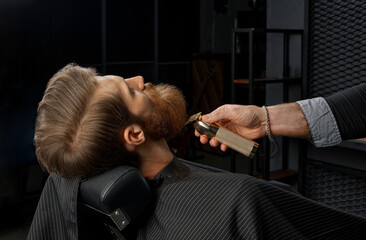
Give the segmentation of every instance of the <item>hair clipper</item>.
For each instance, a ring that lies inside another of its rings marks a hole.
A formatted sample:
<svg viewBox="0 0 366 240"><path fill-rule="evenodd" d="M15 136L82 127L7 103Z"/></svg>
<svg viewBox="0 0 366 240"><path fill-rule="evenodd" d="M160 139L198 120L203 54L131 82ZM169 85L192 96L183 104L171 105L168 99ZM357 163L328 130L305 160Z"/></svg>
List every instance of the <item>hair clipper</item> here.
<svg viewBox="0 0 366 240"><path fill-rule="evenodd" d="M210 124L202 121L201 112L195 114L190 117L186 123L186 125L192 123L194 128L201 134L206 136L210 139L214 137L220 142L250 158L254 158L256 151L258 148L258 143L243 137L221 126L214 124Z"/></svg>

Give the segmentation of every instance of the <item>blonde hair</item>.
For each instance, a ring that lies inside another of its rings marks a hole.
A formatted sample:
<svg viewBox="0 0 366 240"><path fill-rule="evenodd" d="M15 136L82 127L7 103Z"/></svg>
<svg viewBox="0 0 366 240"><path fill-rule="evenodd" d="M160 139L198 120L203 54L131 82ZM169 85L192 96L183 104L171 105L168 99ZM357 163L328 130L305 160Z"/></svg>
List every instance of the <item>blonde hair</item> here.
<svg viewBox="0 0 366 240"><path fill-rule="evenodd" d="M85 177L95 175L120 164L129 164L136 165L136 159L132 156L127 154L121 142L120 135L121 130L130 123L130 115L119 91L117 90L110 95L104 96L96 101L91 101L98 84L96 80L97 72L93 69L80 67L74 64L69 64L54 75L49 81L43 98L38 107L38 115L36 121L34 143L35 141L37 159L44 167L49 172L55 172L60 175L66 177L78 176Z"/></svg>

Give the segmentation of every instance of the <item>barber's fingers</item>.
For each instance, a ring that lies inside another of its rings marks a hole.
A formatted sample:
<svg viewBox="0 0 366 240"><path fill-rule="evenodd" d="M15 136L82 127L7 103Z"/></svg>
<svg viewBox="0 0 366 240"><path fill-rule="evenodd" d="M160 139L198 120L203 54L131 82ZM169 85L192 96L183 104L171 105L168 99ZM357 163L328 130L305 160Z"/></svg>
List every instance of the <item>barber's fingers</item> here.
<svg viewBox="0 0 366 240"><path fill-rule="evenodd" d="M223 144L221 144L220 147L221 151L226 152L228 149L227 145Z"/></svg>
<svg viewBox="0 0 366 240"><path fill-rule="evenodd" d="M201 135L196 129L195 132L195 136L200 138L200 142L203 144L205 144L209 142L209 140L205 135Z"/></svg>
<svg viewBox="0 0 366 240"><path fill-rule="evenodd" d="M209 143L211 147L218 147L219 146L219 142L214 138L211 138L210 142Z"/></svg>
<svg viewBox="0 0 366 240"><path fill-rule="evenodd" d="M214 138L212 138L209 143L210 143L211 148L212 147L216 147L220 146L220 148L223 152L226 152L228 148L225 144L221 144L221 146L220 143Z"/></svg>
<svg viewBox="0 0 366 240"><path fill-rule="evenodd" d="M209 140L206 136L202 135L200 137L200 142L203 144L205 144L209 142Z"/></svg>
<svg viewBox="0 0 366 240"><path fill-rule="evenodd" d="M215 147L217 147L220 145L220 148L220 149L225 152L229 149L228 148L225 144L221 144L221 146L220 143L214 138L213 137L210 141L206 136L200 134L196 129L195 132L194 131L196 137L200 137L200 142L203 144L205 144L209 142L210 146Z"/></svg>
<svg viewBox="0 0 366 240"><path fill-rule="evenodd" d="M200 138L200 142L203 144L205 144L209 142L210 146L215 147L217 147L219 144L219 142L214 138L209 139L207 136L203 135L201 135L196 129L195 131L195 136Z"/></svg>
<svg viewBox="0 0 366 240"><path fill-rule="evenodd" d="M217 147L218 145L218 144L217 140L213 138L210 140L207 136L203 135L201 135L196 129L195 132L195 136L200 138L200 142L203 144L205 144L209 142L209 144L213 147Z"/></svg>
<svg viewBox="0 0 366 240"><path fill-rule="evenodd" d="M221 106L212 112L208 114L202 116L202 120L206 122L212 123L217 122L221 120L230 120L233 118L232 114L236 114L232 112L232 105L230 105L226 104L226 105Z"/></svg>
<svg viewBox="0 0 366 240"><path fill-rule="evenodd" d="M202 135L196 130L195 129L194 133L196 137L200 137Z"/></svg>

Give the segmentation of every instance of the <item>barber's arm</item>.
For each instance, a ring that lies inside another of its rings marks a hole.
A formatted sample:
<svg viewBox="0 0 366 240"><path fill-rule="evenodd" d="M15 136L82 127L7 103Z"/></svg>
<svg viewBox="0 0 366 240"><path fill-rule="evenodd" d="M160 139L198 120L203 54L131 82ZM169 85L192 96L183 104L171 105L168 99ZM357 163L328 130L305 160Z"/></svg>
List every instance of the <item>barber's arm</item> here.
<svg viewBox="0 0 366 240"><path fill-rule="evenodd" d="M362 138L366 137L366 82L361 84L337 93L331 96L325 98L325 99L334 115L336 121L338 126L341 137L344 140L349 139Z"/></svg>
<svg viewBox="0 0 366 240"><path fill-rule="evenodd" d="M311 139L313 143L316 147L325 147L339 144L343 140L366 137L366 113L365 109L366 103L366 84L361 84L345 90L344 90L325 98L316 98L300 101L297 102L301 107L307 120L312 138Z"/></svg>
<svg viewBox="0 0 366 240"><path fill-rule="evenodd" d="M326 147L335 145L340 144L342 140L338 127L337 123L331 109L325 99L321 97L317 97L319 98L308 99L297 102L301 108L304 115L306 119L311 137L310 136L310 141L317 147Z"/></svg>
<svg viewBox="0 0 366 240"><path fill-rule="evenodd" d="M309 128L305 117L298 103L290 103L278 105L268 107L268 118L267 118L265 109L257 106L231 105L224 105L209 114L203 116L203 121L211 123L216 123L227 128L236 133L250 139L255 139L266 136L269 132L274 136L285 136L303 138L310 138ZM200 137L200 141L204 144L209 141L206 137L201 135L196 130L195 135ZM210 146L217 147L219 144L216 139L210 139ZM221 146L221 150L226 151L228 147L223 144Z"/></svg>
<svg viewBox="0 0 366 240"><path fill-rule="evenodd" d="M317 147L325 147L339 144L342 140L366 137L366 84L359 85L325 98L320 97L316 98L299 101L295 103L282 104L268 107L268 117L267 119L265 109L255 106L227 105L222 106L211 113L203 116L203 120L211 123L215 122L249 139L254 139L266 136L268 133L274 136L284 136L302 138L307 138ZM200 142L207 143L208 139L196 132L196 136L200 136ZM216 147L220 144L214 139L210 139L210 145ZM225 152L228 148L223 143L220 148Z"/></svg>

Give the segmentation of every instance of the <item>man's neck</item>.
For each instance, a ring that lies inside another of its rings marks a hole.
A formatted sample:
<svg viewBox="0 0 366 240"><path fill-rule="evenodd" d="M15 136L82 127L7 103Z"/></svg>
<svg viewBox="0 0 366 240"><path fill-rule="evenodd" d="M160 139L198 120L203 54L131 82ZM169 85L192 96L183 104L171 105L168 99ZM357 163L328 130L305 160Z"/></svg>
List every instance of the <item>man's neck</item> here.
<svg viewBox="0 0 366 240"><path fill-rule="evenodd" d="M139 168L142 174L148 179L152 179L164 168L171 162L174 156L173 156L165 139L155 140L148 139L150 140L145 142L147 143L142 145L138 152L140 159L140 166Z"/></svg>

